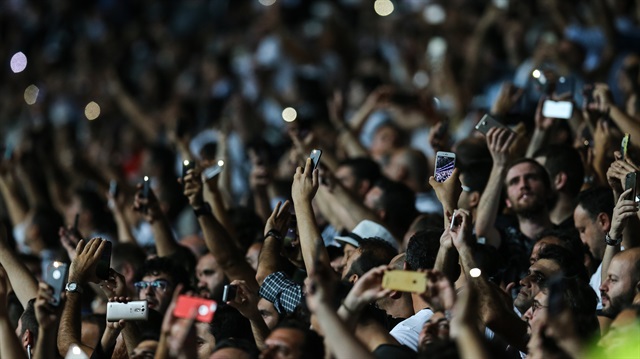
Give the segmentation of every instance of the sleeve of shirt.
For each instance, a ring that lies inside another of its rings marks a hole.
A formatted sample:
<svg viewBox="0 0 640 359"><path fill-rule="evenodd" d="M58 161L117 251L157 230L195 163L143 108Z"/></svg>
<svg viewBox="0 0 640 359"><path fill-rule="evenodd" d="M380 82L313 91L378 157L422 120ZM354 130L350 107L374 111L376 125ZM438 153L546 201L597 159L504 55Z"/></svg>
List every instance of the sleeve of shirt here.
<svg viewBox="0 0 640 359"><path fill-rule="evenodd" d="M300 303L301 303L303 295L301 286L297 284L290 279L282 272L275 272L266 277L259 291L259 295L263 298L273 303L274 307L280 314L287 313L293 313Z"/></svg>

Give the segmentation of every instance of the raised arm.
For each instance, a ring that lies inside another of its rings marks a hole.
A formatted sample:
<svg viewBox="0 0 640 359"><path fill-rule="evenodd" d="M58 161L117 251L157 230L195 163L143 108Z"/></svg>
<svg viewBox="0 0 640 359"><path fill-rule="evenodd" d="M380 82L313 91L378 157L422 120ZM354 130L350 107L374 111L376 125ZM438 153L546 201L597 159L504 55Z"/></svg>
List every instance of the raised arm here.
<svg viewBox="0 0 640 359"><path fill-rule="evenodd" d="M81 343L81 289L79 290L66 292L66 300L61 317L57 342L58 352L66 354L72 345L78 345L87 355L91 355L94 349ZM68 283L75 283L79 288L89 282L98 283L99 281L95 274L97 263L105 247L106 241L99 238L94 238L87 242L80 240L76 248L76 257L72 262L69 268L69 272Z"/></svg>
<svg viewBox="0 0 640 359"><path fill-rule="evenodd" d="M546 144L551 130L554 126L555 120L551 118L544 117L542 114L542 110L543 104L546 98L543 96L539 100L535 116L535 125L534 132L531 137L526 153L526 157L533 158L536 152Z"/></svg>
<svg viewBox="0 0 640 359"><path fill-rule="evenodd" d="M318 170L313 170L312 160L308 157L304 168L298 167L294 176L292 188L292 195L296 216L302 254L306 269L308 274L313 269L314 263L317 257L325 266L330 266L329 255L323 245L320 253L317 253L318 248L317 243L323 240L317 225L312 204L312 200L318 189Z"/></svg>
<svg viewBox="0 0 640 359"><path fill-rule="evenodd" d="M231 284L237 287L237 293L235 299L226 303L238 310L242 315L250 321L252 331L256 345L261 350L265 348L265 340L268 336L270 332L258 308L258 301L261 299L257 292L251 291L244 281L233 281Z"/></svg>
<svg viewBox="0 0 640 359"><path fill-rule="evenodd" d="M24 308L26 308L29 301L37 296L38 289L38 285L35 278L26 266L12 249L8 246L6 230L4 226L0 225L0 264L4 267L7 276L13 285L13 289Z"/></svg>
<svg viewBox="0 0 640 359"><path fill-rule="evenodd" d="M475 227L477 237L483 237L487 239L486 243L497 248L501 245L501 238L499 233L495 227L495 223L500 205L500 201L504 178L506 175L509 158L509 149L514 140L516 135L507 129L491 128L487 134L487 143L493 160L493 164L490 176L486 186L480 198L478 206Z"/></svg>
<svg viewBox="0 0 640 359"><path fill-rule="evenodd" d="M20 197L16 178L11 168L11 164L6 161L2 161L0 165L0 194L1 194L8 212L11 223L15 226L24 222L27 216L28 208L27 206Z"/></svg>
<svg viewBox="0 0 640 359"><path fill-rule="evenodd" d="M189 170L188 174L184 179L185 184L184 189L184 193L188 198L190 204L196 213L200 225L203 231L205 242L210 252L211 252L229 280L244 280L251 289L257 291L258 285L255 278L256 274L250 264L246 262L244 254L233 243L228 233L219 221L217 220L203 200L202 185L199 174L193 170Z"/></svg>
<svg viewBox="0 0 640 359"><path fill-rule="evenodd" d="M354 133L353 129L346 124L344 120L344 101L342 93L338 91L335 91L332 98L328 102L329 119L338 133L338 140L348 155L348 157L368 157L369 155L367 150L360 142L356 133Z"/></svg>
<svg viewBox="0 0 640 359"><path fill-rule="evenodd" d="M278 202L270 217L267 220L264 231L265 239L259 257L258 265L256 273L256 280L260 286L263 282L268 275L278 271L282 258L280 254L282 247L284 235L287 231L290 218L290 202L285 200L285 203Z"/></svg>
<svg viewBox="0 0 640 359"><path fill-rule="evenodd" d="M27 355L22 347L13 327L9 319L8 306L8 278L4 269L0 264L0 344L0 359L26 359Z"/></svg>
<svg viewBox="0 0 640 359"><path fill-rule="evenodd" d="M39 326L38 337L33 358L36 359L45 359L52 358L53 353L58 353L57 342L58 330L60 319L61 311L64 305L62 300L56 307L51 304L53 296L53 289L45 283L39 283L38 292L34 305L35 313Z"/></svg>
<svg viewBox="0 0 640 359"><path fill-rule="evenodd" d="M158 256L163 257L168 256L174 253L179 249L179 245L174 236L169 222L162 210L159 202L152 189L149 189L149 193L148 198L144 198L142 192L143 184L138 184L134 202L134 209L143 213L145 219L150 223L154 237L157 252Z"/></svg>

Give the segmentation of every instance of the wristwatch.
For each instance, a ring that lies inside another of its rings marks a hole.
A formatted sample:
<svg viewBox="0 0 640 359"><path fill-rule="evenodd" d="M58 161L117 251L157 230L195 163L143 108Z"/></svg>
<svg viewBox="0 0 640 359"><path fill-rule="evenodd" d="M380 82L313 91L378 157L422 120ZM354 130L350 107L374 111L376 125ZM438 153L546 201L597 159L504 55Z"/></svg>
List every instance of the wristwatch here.
<svg viewBox="0 0 640 359"><path fill-rule="evenodd" d="M283 238L280 232L274 229L270 229L265 236L265 240L270 236L279 241L282 241L283 239Z"/></svg>
<svg viewBox="0 0 640 359"><path fill-rule="evenodd" d="M620 245L623 239L621 238L615 239L611 238L608 232L607 231L605 238L605 243L610 246L616 246Z"/></svg>
<svg viewBox="0 0 640 359"><path fill-rule="evenodd" d="M212 210L209 204L208 203L204 203L202 206L196 209L194 209L194 213L196 217L199 217L203 215L208 215L212 214Z"/></svg>
<svg viewBox="0 0 640 359"><path fill-rule="evenodd" d="M70 282L66 284L65 288L66 292L73 293L82 293L82 289L80 285L78 283L74 282Z"/></svg>

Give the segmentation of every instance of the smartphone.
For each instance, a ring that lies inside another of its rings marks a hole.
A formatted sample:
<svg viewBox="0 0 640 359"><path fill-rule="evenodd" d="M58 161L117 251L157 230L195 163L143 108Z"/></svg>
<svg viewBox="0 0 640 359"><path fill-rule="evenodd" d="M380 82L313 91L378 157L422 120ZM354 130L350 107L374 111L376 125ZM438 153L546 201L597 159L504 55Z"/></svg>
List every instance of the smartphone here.
<svg viewBox="0 0 640 359"><path fill-rule="evenodd" d="M203 170L202 174L202 178L203 182L205 182L212 179L221 173L224 167L224 161L220 160L214 165L207 168Z"/></svg>
<svg viewBox="0 0 640 359"><path fill-rule="evenodd" d="M215 312L217 308L217 303L212 300L184 295L179 295L173 315L178 318L190 318L195 310L197 314L195 319L199 322L209 323L213 320Z"/></svg>
<svg viewBox="0 0 640 359"><path fill-rule="evenodd" d="M443 139L447 133L449 128L449 121L445 120L441 120L441 124L436 134L435 133L436 138L441 139Z"/></svg>
<svg viewBox="0 0 640 359"><path fill-rule="evenodd" d="M132 301L127 303L113 302L109 302L107 305L107 312L106 317L108 322L116 322L120 320L134 321L147 320L149 311L147 301Z"/></svg>
<svg viewBox="0 0 640 359"><path fill-rule="evenodd" d="M289 220L289 223L288 228L283 240L283 245L286 249L287 248L292 246L292 242L296 240L297 234L296 230L297 228L297 221L295 215L296 214L291 214L291 216Z"/></svg>
<svg viewBox="0 0 640 359"><path fill-rule="evenodd" d="M99 279L105 280L109 280L109 273L111 257L112 247L112 243L108 241L105 241L105 246L100 258L97 263L96 268L96 274Z"/></svg>
<svg viewBox="0 0 640 359"><path fill-rule="evenodd" d="M382 284L382 288L405 292L422 293L427 289L427 281L426 274L421 272L401 270L391 270L384 273Z"/></svg>
<svg viewBox="0 0 640 359"><path fill-rule="evenodd" d="M456 210L455 209L452 215L450 226L450 230L460 225L461 223L461 221L457 215L458 214Z"/></svg>
<svg viewBox="0 0 640 359"><path fill-rule="evenodd" d="M561 314L565 307L564 299L563 295L564 291L564 287L561 275L557 275L552 277L548 281L548 288L549 292L548 299L548 312L549 316L557 316Z"/></svg>
<svg viewBox="0 0 640 359"><path fill-rule="evenodd" d="M80 214L78 213L77 213L74 218L74 221L72 229L75 235L76 234L80 232L78 232L79 218Z"/></svg>
<svg viewBox="0 0 640 359"><path fill-rule="evenodd" d="M193 161L185 160L183 161L182 172L182 177L183 181L186 176L188 171L195 168L195 162Z"/></svg>
<svg viewBox="0 0 640 359"><path fill-rule="evenodd" d="M320 159L322 154L322 150L317 149L313 149L311 152L310 157L312 160L313 166L313 170L317 169L320 162Z"/></svg>
<svg viewBox="0 0 640 359"><path fill-rule="evenodd" d="M143 181L143 187L141 197L142 198L148 199L149 198L150 190L150 180L148 176L144 176ZM147 212L147 207L146 205L142 205L141 207L140 205L140 210L143 214Z"/></svg>
<svg viewBox="0 0 640 359"><path fill-rule="evenodd" d="M508 127L498 121L494 118L487 114L485 114L477 124L475 127L475 129L482 133L486 135L491 128L495 127L500 128L504 128L508 129Z"/></svg>
<svg viewBox="0 0 640 359"><path fill-rule="evenodd" d="M235 299L237 292L237 286L233 285L225 285L224 288L223 292L222 301L225 303L229 301L231 301Z"/></svg>
<svg viewBox="0 0 640 359"><path fill-rule="evenodd" d="M61 299L61 295L67 281L68 271L68 265L62 262L54 261L47 267L47 271L45 277L45 281L48 285L52 287L53 291L53 297L50 302L51 305L56 306L60 305Z"/></svg>
<svg viewBox="0 0 640 359"><path fill-rule="evenodd" d="M443 182L451 176L455 167L455 161L456 157L455 153L450 152L438 151L436 155L436 160L435 165L434 176L437 182Z"/></svg>
<svg viewBox="0 0 640 359"><path fill-rule="evenodd" d="M624 160L627 158L629 141L630 141L630 134L626 132L621 142L621 151L622 158L620 159Z"/></svg>
<svg viewBox="0 0 640 359"><path fill-rule="evenodd" d="M632 191L627 200L633 200L637 203L638 203L637 192L637 178L638 172L629 172L631 173L627 173L625 180L625 190L632 188Z"/></svg>
<svg viewBox="0 0 640 359"><path fill-rule="evenodd" d="M570 119L572 115L573 111L573 103L569 101L561 101L545 100L543 104L542 111L542 115L547 118Z"/></svg>
<svg viewBox="0 0 640 359"><path fill-rule="evenodd" d="M114 198L116 198L118 196L119 192L118 184L117 180L111 180L109 186L109 194Z"/></svg>

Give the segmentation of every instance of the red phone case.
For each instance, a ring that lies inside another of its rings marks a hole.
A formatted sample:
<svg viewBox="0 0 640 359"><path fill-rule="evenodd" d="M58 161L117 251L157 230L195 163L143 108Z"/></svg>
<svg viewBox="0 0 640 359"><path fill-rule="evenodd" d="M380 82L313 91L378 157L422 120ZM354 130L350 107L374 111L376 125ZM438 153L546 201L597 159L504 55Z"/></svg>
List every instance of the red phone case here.
<svg viewBox="0 0 640 359"><path fill-rule="evenodd" d="M197 312L196 320L200 322L209 323L213 320L214 315L217 308L217 304L215 301L202 298L186 296L181 294L178 298L173 315L178 318L190 318L194 310Z"/></svg>

